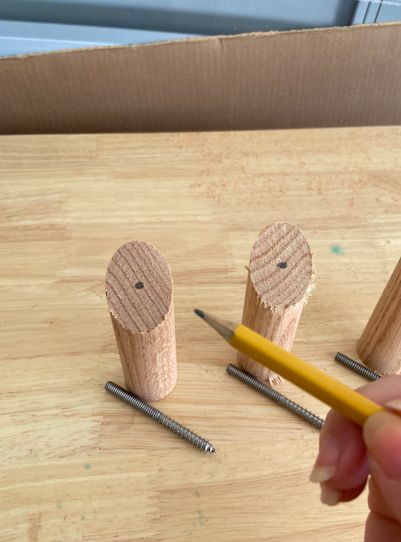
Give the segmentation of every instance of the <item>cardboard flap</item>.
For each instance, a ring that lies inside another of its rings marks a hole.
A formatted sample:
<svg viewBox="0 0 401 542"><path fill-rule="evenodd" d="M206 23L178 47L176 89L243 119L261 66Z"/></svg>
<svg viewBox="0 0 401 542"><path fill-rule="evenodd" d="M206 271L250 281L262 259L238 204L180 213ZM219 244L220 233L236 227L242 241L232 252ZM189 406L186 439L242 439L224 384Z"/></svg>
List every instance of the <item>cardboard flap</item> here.
<svg viewBox="0 0 401 542"><path fill-rule="evenodd" d="M215 37L136 46L99 48L0 59L0 134L35 133L216 130L397 124L401 124L401 23L379 25L251 34L228 37Z"/></svg>

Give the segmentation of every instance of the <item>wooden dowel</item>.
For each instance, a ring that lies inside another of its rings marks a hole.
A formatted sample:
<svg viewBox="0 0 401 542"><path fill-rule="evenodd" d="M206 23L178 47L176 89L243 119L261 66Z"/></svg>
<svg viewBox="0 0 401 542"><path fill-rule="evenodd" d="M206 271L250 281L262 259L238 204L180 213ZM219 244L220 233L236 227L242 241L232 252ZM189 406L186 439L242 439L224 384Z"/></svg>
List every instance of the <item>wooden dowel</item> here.
<svg viewBox="0 0 401 542"><path fill-rule="evenodd" d="M174 388L177 378L175 332L172 281L171 273L167 262L154 246L144 241L134 241L125 244L116 251L108 266L106 277L106 295L125 379L126 386L132 392L148 401L156 401L166 396Z"/></svg>
<svg viewBox="0 0 401 542"><path fill-rule="evenodd" d="M400 258L379 300L376 305L364 330L357 344L357 351L360 358L366 365L382 374L396 374L401 373L401 260Z"/></svg>
<svg viewBox="0 0 401 542"><path fill-rule="evenodd" d="M243 313L242 323L287 350L291 350L303 307L312 288L312 258L309 246L303 234L296 226L286 223L276 223L267 226L260 233L252 249L250 257L246 292ZM251 374L259 380L268 384L276 384L282 381L281 377L239 352L238 362L242 369Z"/></svg>

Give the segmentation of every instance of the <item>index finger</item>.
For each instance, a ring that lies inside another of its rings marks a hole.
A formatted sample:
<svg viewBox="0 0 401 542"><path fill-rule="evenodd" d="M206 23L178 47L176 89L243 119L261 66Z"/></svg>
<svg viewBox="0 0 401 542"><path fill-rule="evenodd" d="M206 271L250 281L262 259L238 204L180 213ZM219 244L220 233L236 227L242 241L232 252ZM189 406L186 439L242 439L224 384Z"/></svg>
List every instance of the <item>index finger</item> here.
<svg viewBox="0 0 401 542"><path fill-rule="evenodd" d="M366 449L362 434L362 428L345 418L337 412L331 410L328 415L324 426L321 431L320 437L319 454L311 477L313 481L325 482L330 487L340 492L345 492L342 500L356 497L363 489L369 472ZM389 401L401 398L401 375L384 377L374 382L365 385L358 389L359 392L380 404L384 404Z"/></svg>

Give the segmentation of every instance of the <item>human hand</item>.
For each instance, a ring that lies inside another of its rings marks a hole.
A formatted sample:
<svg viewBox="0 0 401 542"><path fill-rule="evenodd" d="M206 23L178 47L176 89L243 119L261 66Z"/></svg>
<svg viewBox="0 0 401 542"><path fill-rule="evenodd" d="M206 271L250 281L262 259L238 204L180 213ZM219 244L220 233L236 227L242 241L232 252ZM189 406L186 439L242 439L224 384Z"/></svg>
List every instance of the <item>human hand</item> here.
<svg viewBox="0 0 401 542"><path fill-rule="evenodd" d="M332 410L328 414L325 424L320 433L319 453L310 480L321 484L321 501L331 506L357 498L362 492L370 475L368 486L369 490L368 503L370 511L366 522L365 533L365 542L401 542L401 376L387 376L364 386L357 391L386 407L386 411L377 413L369 417L362 428Z"/></svg>

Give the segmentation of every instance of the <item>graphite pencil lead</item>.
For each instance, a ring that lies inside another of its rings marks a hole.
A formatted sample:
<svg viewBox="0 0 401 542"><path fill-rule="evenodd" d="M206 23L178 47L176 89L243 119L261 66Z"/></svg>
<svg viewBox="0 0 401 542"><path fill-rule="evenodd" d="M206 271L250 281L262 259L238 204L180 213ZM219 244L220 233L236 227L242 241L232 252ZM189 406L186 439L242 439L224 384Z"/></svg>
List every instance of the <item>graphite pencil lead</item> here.
<svg viewBox="0 0 401 542"><path fill-rule="evenodd" d="M235 325L229 322L218 319L211 315L199 309L195 309L194 312L220 334L225 340L230 341L230 340L234 334Z"/></svg>

